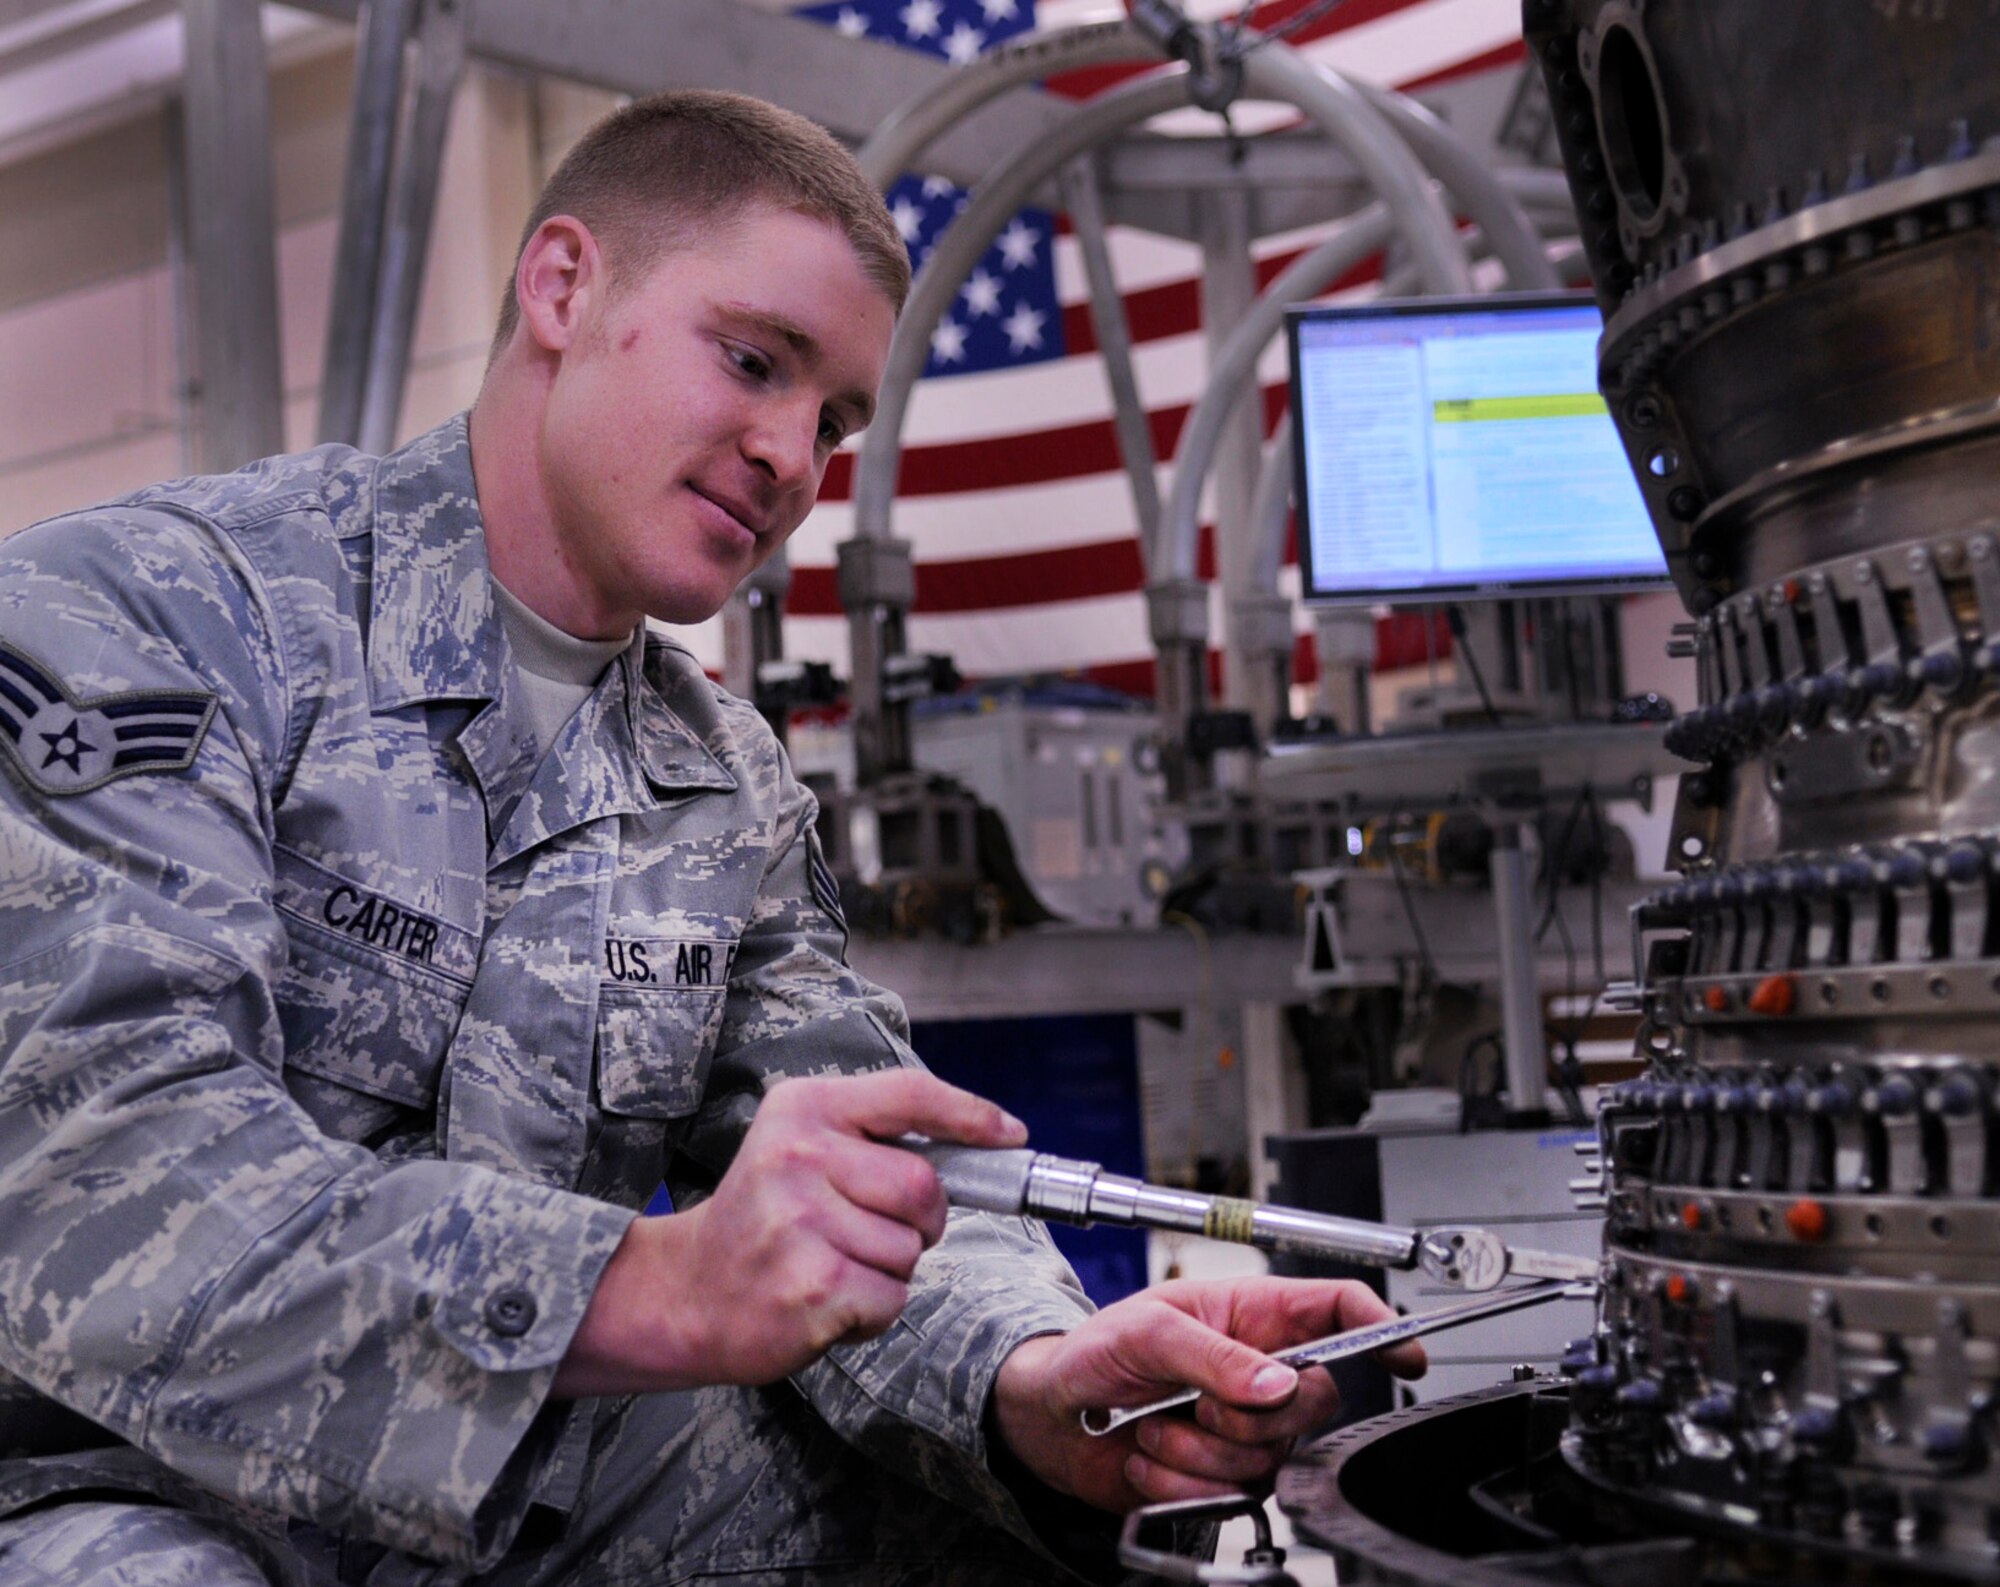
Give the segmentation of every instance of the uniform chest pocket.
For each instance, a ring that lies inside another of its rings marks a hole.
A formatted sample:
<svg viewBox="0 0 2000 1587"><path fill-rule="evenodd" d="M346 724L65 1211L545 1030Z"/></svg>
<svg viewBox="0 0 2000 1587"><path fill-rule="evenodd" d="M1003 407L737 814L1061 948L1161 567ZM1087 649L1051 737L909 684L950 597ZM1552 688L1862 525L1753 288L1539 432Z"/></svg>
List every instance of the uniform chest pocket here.
<svg viewBox="0 0 2000 1587"><path fill-rule="evenodd" d="M469 934L381 892L339 876L301 857L280 849L276 892L291 951L275 990L291 1090L332 1134L357 1139L402 1110L434 1107L440 1068L465 1006L478 947ZM360 1097L398 1106L373 1108Z"/></svg>
<svg viewBox="0 0 2000 1587"><path fill-rule="evenodd" d="M600 1105L608 1112L644 1119L675 1119L693 1112L700 1103L725 1010L727 977L737 946L733 940L712 938L613 937L606 941L605 978L600 985L596 1069Z"/></svg>

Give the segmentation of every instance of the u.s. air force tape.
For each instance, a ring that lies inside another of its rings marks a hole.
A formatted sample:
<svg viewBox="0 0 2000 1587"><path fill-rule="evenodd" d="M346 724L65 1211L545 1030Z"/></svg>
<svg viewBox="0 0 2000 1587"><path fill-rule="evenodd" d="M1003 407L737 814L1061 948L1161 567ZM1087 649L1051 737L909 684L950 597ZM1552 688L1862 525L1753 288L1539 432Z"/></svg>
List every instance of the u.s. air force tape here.
<svg viewBox="0 0 2000 1587"><path fill-rule="evenodd" d="M84 699L73 694L46 665L16 646L0 640L0 748L18 775L32 788L46 795L72 795L92 791L120 778L146 773L180 771L191 765L215 714L217 699L212 692L139 689Z"/></svg>

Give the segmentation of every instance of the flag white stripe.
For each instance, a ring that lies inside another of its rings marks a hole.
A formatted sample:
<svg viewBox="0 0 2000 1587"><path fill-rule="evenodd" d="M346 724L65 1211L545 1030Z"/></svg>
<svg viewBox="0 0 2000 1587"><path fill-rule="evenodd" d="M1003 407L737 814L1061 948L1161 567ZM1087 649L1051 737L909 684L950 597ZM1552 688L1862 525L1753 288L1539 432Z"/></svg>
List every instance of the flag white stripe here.
<svg viewBox="0 0 2000 1587"><path fill-rule="evenodd" d="M903 445L945 444L1022 431L1038 432L1065 425L1098 423L1110 417L1112 400L1101 357L1095 350L1024 367L919 382L903 427ZM1201 334L1192 333L1145 342L1133 349L1133 373L1142 401L1153 411L1191 404L1206 388L1208 358ZM1283 336L1272 340L1259 359L1259 378L1268 383L1285 379L1288 364Z"/></svg>
<svg viewBox="0 0 2000 1587"><path fill-rule="evenodd" d="M1520 38L1519 0L1425 0L1421 3L1297 46L1310 60L1391 87L1426 77ZM1101 0L1039 0L1036 10L1037 28L1050 30L1114 17ZM1194 0L1183 8L1194 17L1234 15L1242 10L1241 0ZM1211 131L1215 118L1199 112Z"/></svg>
<svg viewBox="0 0 2000 1587"><path fill-rule="evenodd" d="M912 541L916 561L955 560L1061 549L1132 536L1137 523L1125 474L1118 470L990 491L906 498L896 503L892 524L896 537ZM832 567L836 546L853 534L853 511L849 502L826 502L815 508L788 546L788 557L794 567ZM1155 472L1162 495L1171 487L1171 466L1163 465Z"/></svg>

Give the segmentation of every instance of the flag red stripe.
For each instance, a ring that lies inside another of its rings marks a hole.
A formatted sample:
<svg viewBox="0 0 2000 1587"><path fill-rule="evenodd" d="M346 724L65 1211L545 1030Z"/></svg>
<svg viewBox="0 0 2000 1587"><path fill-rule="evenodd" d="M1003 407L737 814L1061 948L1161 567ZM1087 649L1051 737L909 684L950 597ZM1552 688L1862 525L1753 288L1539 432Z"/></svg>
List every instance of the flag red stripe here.
<svg viewBox="0 0 2000 1587"><path fill-rule="evenodd" d="M994 491L1122 469L1113 422L1109 418L1046 429L904 448L896 493L899 498L977 491ZM1156 457L1171 458L1192 405L1183 404L1151 411L1147 414ZM823 501L851 500L855 454L839 453L831 460L818 498ZM1265 434L1285 409L1289 395L1283 382L1262 388Z"/></svg>
<svg viewBox="0 0 2000 1587"><path fill-rule="evenodd" d="M1425 639L1426 614L1396 613L1376 621L1374 671L1384 673L1425 665L1433 647L1440 662L1450 656L1451 636L1441 617L1430 616L1431 640ZM1140 698L1153 698L1157 665L1150 656L1063 670L1062 676L1083 678ZM1310 632L1295 637L1292 664L1292 681L1309 686L1318 680L1318 667L1315 638ZM1212 648L1207 657L1208 686L1211 699L1221 698L1224 684L1223 652ZM800 713L800 717L831 724L845 720L849 712L845 704ZM985 674L967 674L969 681L978 682Z"/></svg>
<svg viewBox="0 0 2000 1587"><path fill-rule="evenodd" d="M1021 554L918 563L914 612L927 615L1016 609L1139 592L1145 585L1145 572L1136 536ZM1378 622L1378 667L1413 665L1426 659L1431 642L1441 656L1449 653L1449 629L1434 617L1435 639L1425 641L1422 613L1399 613ZM841 615L835 569L818 566L794 567L785 610L793 616L828 617ZM1213 526L1202 526L1196 574L1206 582L1217 578ZM1285 560L1292 561L1289 540Z"/></svg>
<svg viewBox="0 0 2000 1587"><path fill-rule="evenodd" d="M1398 613L1377 620L1374 668L1380 674L1427 664L1432 644L1440 661L1450 657L1450 633L1441 617L1428 618L1433 639L1425 640L1426 615L1417 613ZM1081 677L1144 699L1153 697L1155 686L1155 663L1151 657L1096 665L1079 669ZM1317 681L1318 668L1315 639L1309 632L1296 637L1293 654L1292 674L1294 683L1309 685ZM1208 660L1210 698L1220 699L1223 686L1222 653L1211 649Z"/></svg>
<svg viewBox="0 0 2000 1587"><path fill-rule="evenodd" d="M1145 570L1137 536L1038 551L963 559L921 561L916 566L915 612L926 615L1011 609L1138 592L1145 587ZM822 566L795 566L785 608L790 615L824 617L841 613L835 569ZM1203 525L1198 546L1197 576L1206 581L1217 577L1212 526Z"/></svg>
<svg viewBox="0 0 2000 1587"><path fill-rule="evenodd" d="M1418 4L1422 0L1346 0L1330 14L1287 37L1287 42L1295 45L1309 42L1379 19ZM1084 68L1050 77L1044 86L1064 98L1085 99L1159 66L1157 62L1129 62ZM1316 0L1273 0L1254 9L1250 25L1265 30L1280 26Z"/></svg>
<svg viewBox="0 0 2000 1587"><path fill-rule="evenodd" d="M1123 294L1130 338L1134 345L1194 332L1200 328L1200 280L1192 278L1139 289ZM1088 301L1065 305L1063 324L1065 351L1071 355L1094 353L1100 349ZM1381 279L1383 260L1379 254L1364 260L1322 290L1328 293L1348 290ZM1260 292L1307 250L1297 248L1256 261L1257 288Z"/></svg>
<svg viewBox="0 0 2000 1587"><path fill-rule="evenodd" d="M1399 92L1411 93L1525 61L1527 57L1526 40L1515 40L1400 85Z"/></svg>

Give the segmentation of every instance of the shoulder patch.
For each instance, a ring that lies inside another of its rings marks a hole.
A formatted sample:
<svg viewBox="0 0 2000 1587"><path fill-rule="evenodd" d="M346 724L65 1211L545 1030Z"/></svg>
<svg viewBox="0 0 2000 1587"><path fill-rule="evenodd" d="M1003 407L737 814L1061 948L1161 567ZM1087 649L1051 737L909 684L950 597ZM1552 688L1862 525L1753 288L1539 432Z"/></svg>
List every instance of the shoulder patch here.
<svg viewBox="0 0 2000 1587"><path fill-rule="evenodd" d="M50 796L86 793L123 777L145 773L181 771L191 765L213 719L218 697L208 692L160 690L129 691L85 699L74 696L43 663L19 648L0 640L0 749L29 787Z"/></svg>
<svg viewBox="0 0 2000 1587"><path fill-rule="evenodd" d="M808 876L811 895L823 912L831 918L844 936L849 930L841 905L838 883L825 860L816 831L807 831L808 849Z"/></svg>

